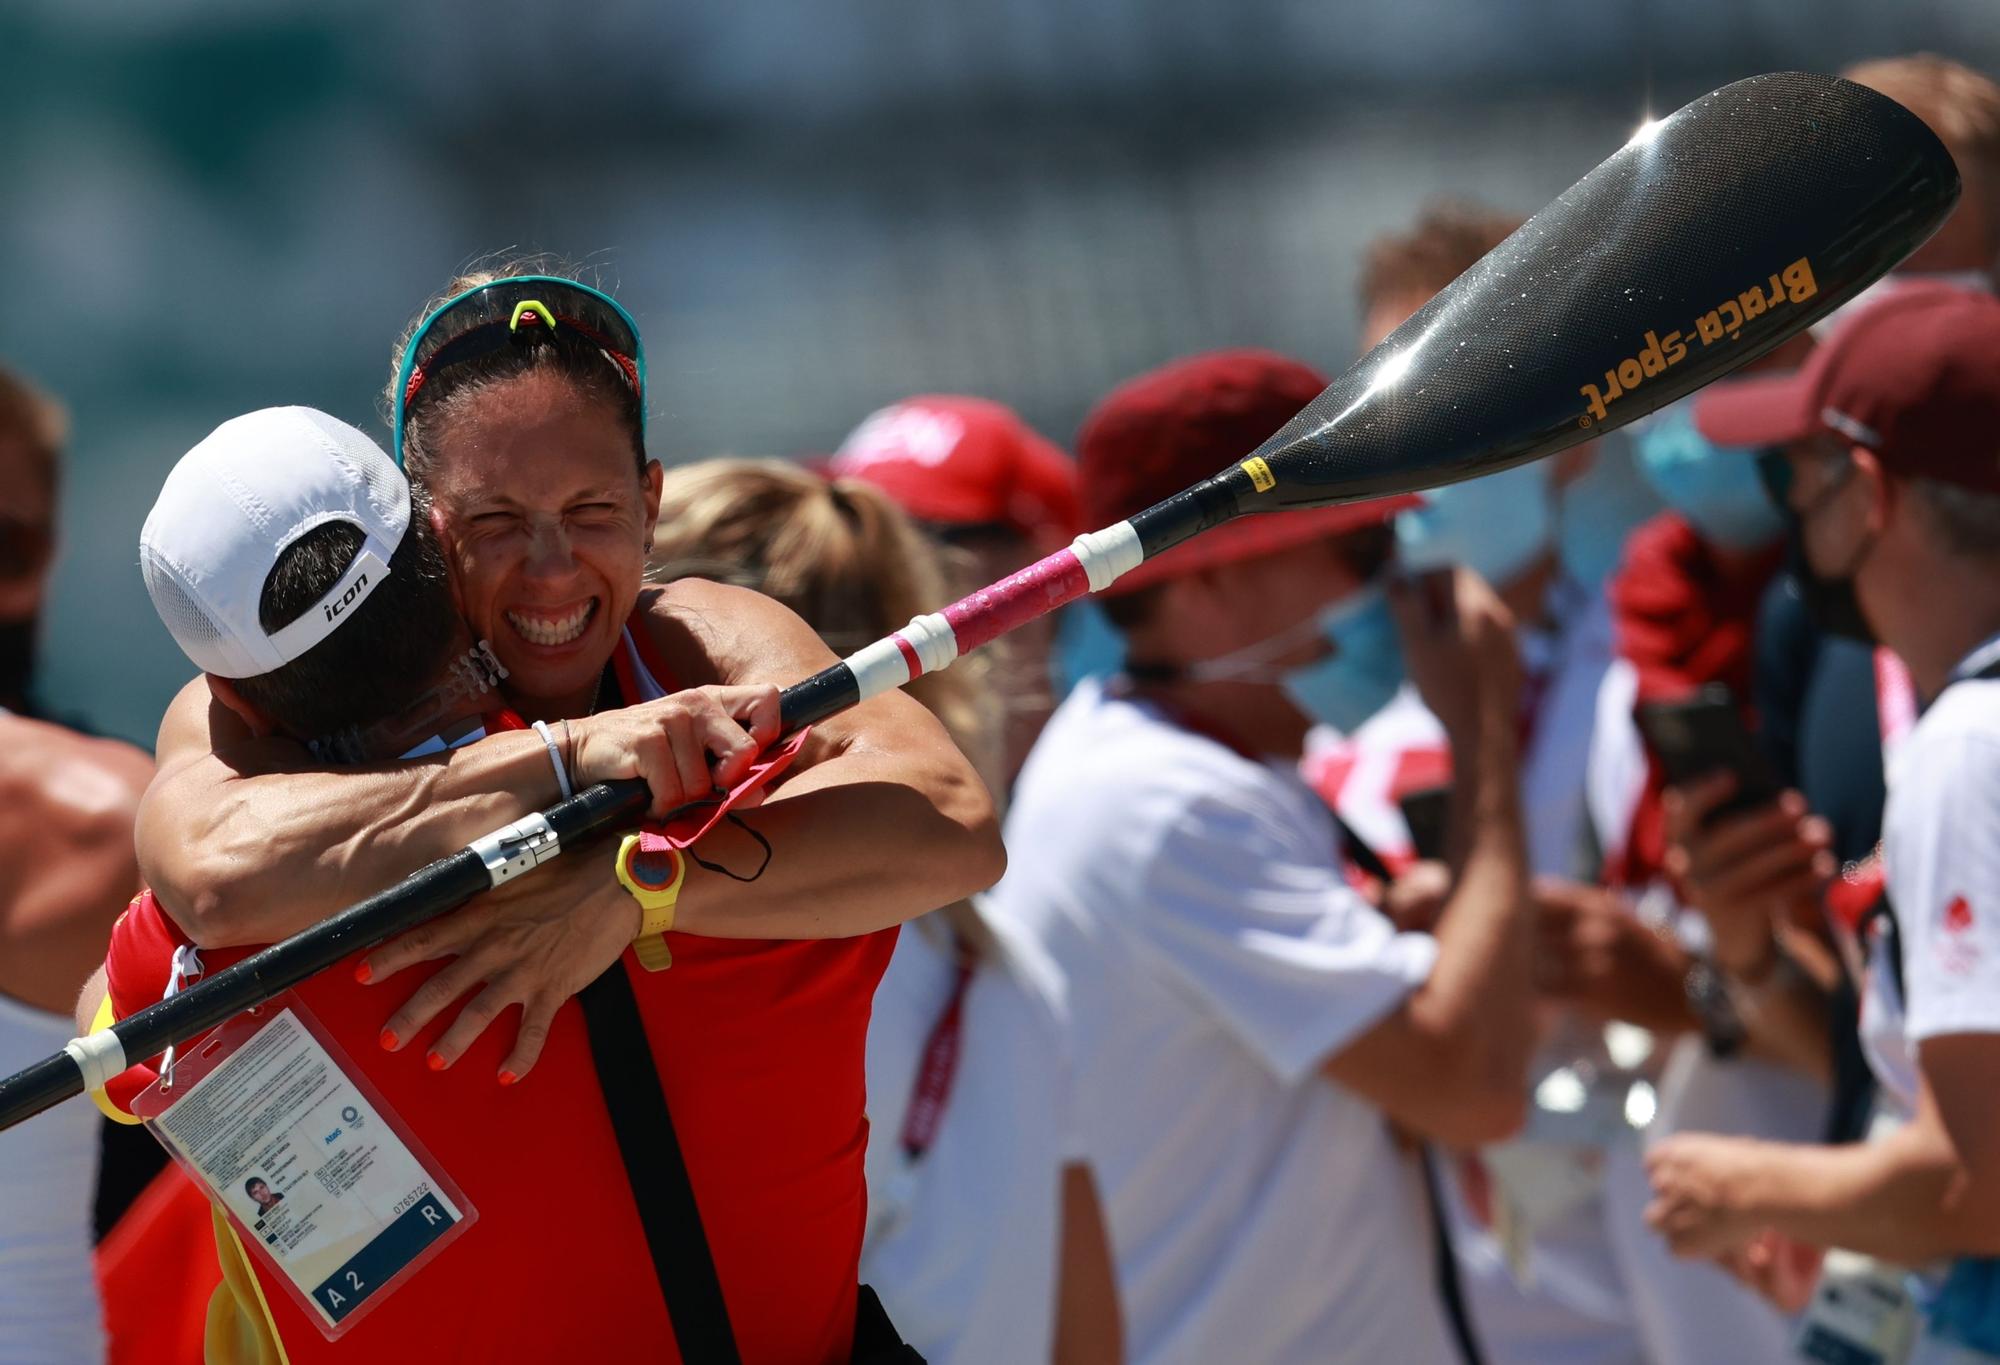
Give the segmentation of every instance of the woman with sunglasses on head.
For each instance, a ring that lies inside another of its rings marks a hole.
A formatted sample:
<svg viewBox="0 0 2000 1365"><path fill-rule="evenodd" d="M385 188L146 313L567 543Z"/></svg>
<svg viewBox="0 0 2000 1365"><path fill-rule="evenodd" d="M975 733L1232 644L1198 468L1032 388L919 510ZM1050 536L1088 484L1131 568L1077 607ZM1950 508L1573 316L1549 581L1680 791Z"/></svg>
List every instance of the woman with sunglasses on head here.
<svg viewBox="0 0 2000 1365"><path fill-rule="evenodd" d="M644 451L645 365L636 325L608 295L557 275L509 273L460 279L402 346L391 400L396 446L444 547L461 613L504 668L508 703L540 727L406 763L333 770L288 741L252 734L196 680L172 705L160 731L161 774L140 813L140 862L161 901L198 945L271 941L301 929L578 786L635 775L650 783L654 815L740 784L778 728L776 690L833 662L833 655L791 611L751 591L697 580L641 591L663 471ZM689 859L674 902L626 891L606 849L567 857L371 953L356 975L383 985L384 1045L420 1067L449 1068L491 1023L519 1029L495 1082L523 1084L552 1027L583 1027L565 1002L598 978L629 980L706 1233L744 1360L845 1360L857 1308L854 1273L864 1219L862 1050L869 999L894 941L879 931L991 883L1003 864L989 796L937 722L910 698L893 693L817 726L744 831L719 824ZM455 957L404 1002L394 980L404 966Z"/></svg>

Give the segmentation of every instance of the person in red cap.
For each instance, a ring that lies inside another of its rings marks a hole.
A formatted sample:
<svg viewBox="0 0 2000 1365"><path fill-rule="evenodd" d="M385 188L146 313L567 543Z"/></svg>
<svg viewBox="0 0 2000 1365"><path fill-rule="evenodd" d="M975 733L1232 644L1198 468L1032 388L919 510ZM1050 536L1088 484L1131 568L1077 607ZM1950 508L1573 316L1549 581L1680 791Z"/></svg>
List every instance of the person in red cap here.
<svg viewBox="0 0 2000 1365"><path fill-rule="evenodd" d="M1888 911L1868 916L1853 947L1866 958L1861 1031L1895 1128L1873 1142L1818 1148L1683 1134L1656 1148L1649 1161L1656 1197L1650 1216L1683 1255L1730 1256L1763 1233L1915 1266L1957 1257L1916 1291L1925 1319L1916 1360L2000 1359L2000 1261L2000 1221L2000 965L2000 603L2000 299L1930 284L1898 292L1849 323L1795 375L1735 384L1700 403L1697 420L1720 443L1784 447L1764 465L1799 529L1811 598L1827 623L1880 641L1907 663L1922 714L1891 763L1883 845ZM1814 1304L1807 1327L1840 1328ZM1904 1280L1883 1276L1892 1299Z"/></svg>
<svg viewBox="0 0 2000 1365"><path fill-rule="evenodd" d="M1081 683L1056 711L1024 768L1006 830L1014 863L988 902L993 915L1044 954L1072 1034L1080 1144L1097 1170L1116 1252L1130 1358L1138 1363L1251 1359L1271 1365L1356 1361L1444 1365L1470 1344L1456 1333L1422 1165L1394 1131L1461 1144L1499 1138L1520 1122L1530 1033L1526 891L1515 754L1518 675L1506 612L1482 582L1464 572L1385 589L1396 501L1241 518L1197 537L1120 578L1107 609L1129 645L1122 678ZM1457 795L1457 877L1435 934L1402 932L1347 882L1333 816L1295 771L1301 743L1315 719L1379 702L1382 679L1354 669L1342 645L1381 628L1399 633L1407 666L1464 756ZM1251 451L1324 387L1307 366L1263 351L1227 351L1186 358L1128 382L1096 407L1078 439L1087 520L1115 523Z"/></svg>
<svg viewBox="0 0 2000 1365"><path fill-rule="evenodd" d="M829 466L831 475L863 480L881 489L940 543L957 553L966 592L997 580L1068 544L1080 530L1076 463L1004 405L989 400L955 395L920 395L879 410L863 421L843 442ZM1005 700L1001 777L1011 782L1054 706L1050 660L1060 622L1045 616L1014 630L994 656L994 694Z"/></svg>

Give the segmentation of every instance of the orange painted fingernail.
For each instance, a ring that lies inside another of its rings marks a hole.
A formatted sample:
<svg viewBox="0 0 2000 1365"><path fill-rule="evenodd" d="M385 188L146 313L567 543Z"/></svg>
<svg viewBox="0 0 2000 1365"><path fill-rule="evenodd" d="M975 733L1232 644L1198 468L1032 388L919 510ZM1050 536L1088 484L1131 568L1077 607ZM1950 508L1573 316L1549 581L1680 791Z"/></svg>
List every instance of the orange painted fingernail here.
<svg viewBox="0 0 2000 1365"><path fill-rule="evenodd" d="M433 1051L427 1054L426 1062L429 1068L434 1071L442 1071L446 1065L445 1059L439 1054Z"/></svg>
<svg viewBox="0 0 2000 1365"><path fill-rule="evenodd" d="M364 961L356 965L353 974L357 983L364 984L369 984L372 978L372 971L368 963Z"/></svg>
<svg viewBox="0 0 2000 1365"><path fill-rule="evenodd" d="M394 1051L399 1045L399 1039L393 1031L385 1028L381 1033L378 1040L382 1049Z"/></svg>
<svg viewBox="0 0 2000 1365"><path fill-rule="evenodd" d="M515 1083L519 1078L510 1070L502 1070L498 1076L498 1083L503 1086L509 1086Z"/></svg>

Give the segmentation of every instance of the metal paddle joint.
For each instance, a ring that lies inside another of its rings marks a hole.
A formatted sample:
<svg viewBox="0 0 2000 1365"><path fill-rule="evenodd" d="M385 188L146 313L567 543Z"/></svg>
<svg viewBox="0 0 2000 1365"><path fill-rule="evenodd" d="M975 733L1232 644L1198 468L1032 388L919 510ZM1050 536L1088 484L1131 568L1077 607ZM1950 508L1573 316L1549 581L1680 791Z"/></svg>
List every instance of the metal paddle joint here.
<svg viewBox="0 0 2000 1365"><path fill-rule="evenodd" d="M496 887L560 854L562 850L559 837L543 813L537 812L472 841L467 847L480 858L486 869L490 884Z"/></svg>

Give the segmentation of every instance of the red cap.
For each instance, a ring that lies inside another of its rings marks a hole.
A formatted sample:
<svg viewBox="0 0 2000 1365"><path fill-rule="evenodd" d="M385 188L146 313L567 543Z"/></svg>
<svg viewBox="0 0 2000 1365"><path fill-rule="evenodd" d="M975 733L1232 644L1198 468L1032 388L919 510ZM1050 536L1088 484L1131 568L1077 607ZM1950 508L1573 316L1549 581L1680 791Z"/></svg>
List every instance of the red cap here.
<svg viewBox="0 0 2000 1365"><path fill-rule="evenodd" d="M1119 522L1246 457L1326 388L1324 377L1302 363L1262 350L1232 350L1199 354L1170 363L1119 386L1093 409L1077 438L1086 517L1094 528ZM1206 567L1260 556L1384 521L1420 500L1408 495L1324 508L1292 510L1244 516L1205 532L1128 573L1108 590L1115 595Z"/></svg>
<svg viewBox="0 0 2000 1365"><path fill-rule="evenodd" d="M1062 451L1029 428L1015 413L998 403L964 396L927 395L914 397L874 413L846 438L828 466L832 476L856 478L877 486L917 520L946 525L1003 524L1046 550L1065 544L1078 532L1077 467Z"/></svg>
<svg viewBox="0 0 2000 1365"><path fill-rule="evenodd" d="M2000 298L1939 283L1903 288L1852 319L1816 350L1806 365L1793 373L1718 385L1696 400L1695 419L1701 434L1721 445L1762 447L1787 445L1822 432L1834 432L1875 453L1889 473L1921 477L2000 494Z"/></svg>

